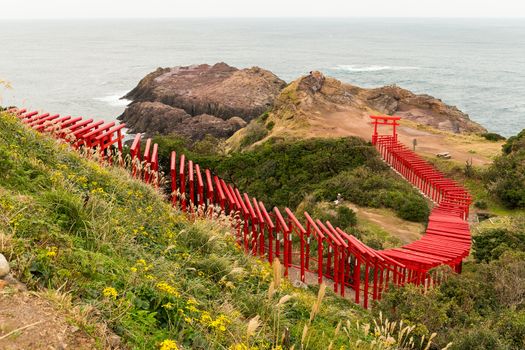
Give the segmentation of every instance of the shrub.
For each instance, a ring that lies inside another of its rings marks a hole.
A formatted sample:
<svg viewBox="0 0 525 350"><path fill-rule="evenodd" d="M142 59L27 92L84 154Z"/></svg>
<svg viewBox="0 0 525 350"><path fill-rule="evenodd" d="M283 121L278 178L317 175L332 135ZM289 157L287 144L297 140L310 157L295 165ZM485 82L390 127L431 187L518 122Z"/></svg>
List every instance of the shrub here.
<svg viewBox="0 0 525 350"><path fill-rule="evenodd" d="M488 349L495 350L505 350L509 347L500 339L498 334L493 330L484 326L479 328L471 329L467 332L460 332L457 336L453 338L453 344L452 349L463 350L484 350Z"/></svg>
<svg viewBox="0 0 525 350"><path fill-rule="evenodd" d="M478 200L474 202L474 205L476 208L484 210L488 208L488 205L486 201L482 200Z"/></svg>
<svg viewBox="0 0 525 350"><path fill-rule="evenodd" d="M480 135L487 140L492 141L499 141L507 139L503 136L499 134L490 132L488 133L484 133Z"/></svg>
<svg viewBox="0 0 525 350"><path fill-rule="evenodd" d="M509 208L521 208L525 207L525 129L517 136L509 138L503 148L503 154L497 158L491 166L485 173L483 177L486 186L490 193L498 198Z"/></svg>
<svg viewBox="0 0 525 350"><path fill-rule="evenodd" d="M473 254L477 261L490 261L498 259L504 252L509 250L520 251L525 251L525 232L521 231L515 231L504 228L496 228L494 229L490 229L483 231L474 237L473 250Z"/></svg>
<svg viewBox="0 0 525 350"><path fill-rule="evenodd" d="M429 209L425 199L418 194L410 185L392 176L385 176L386 174L371 170L366 167L362 166L349 171L344 171L332 178L325 181L316 192L318 198L326 200L330 200L333 193L341 193L344 198L358 205L372 207L384 207L393 209L401 218L412 221L423 222L428 218L429 213Z"/></svg>

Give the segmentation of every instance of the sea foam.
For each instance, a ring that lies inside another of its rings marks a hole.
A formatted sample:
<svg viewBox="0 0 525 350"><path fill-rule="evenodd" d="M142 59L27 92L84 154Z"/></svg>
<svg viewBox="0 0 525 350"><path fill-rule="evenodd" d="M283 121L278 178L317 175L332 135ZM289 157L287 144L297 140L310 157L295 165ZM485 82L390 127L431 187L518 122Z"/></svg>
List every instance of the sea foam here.
<svg viewBox="0 0 525 350"><path fill-rule="evenodd" d="M392 66L372 65L368 66L358 65L337 65L334 69L355 72L373 72L377 71L396 70L415 70L420 69L419 67L409 66Z"/></svg>
<svg viewBox="0 0 525 350"><path fill-rule="evenodd" d="M132 101L126 99L122 99L120 98L128 92L126 91L122 92L120 92L109 95L102 97L97 97L93 99L99 101L106 103L111 106L115 107L119 107L126 106Z"/></svg>

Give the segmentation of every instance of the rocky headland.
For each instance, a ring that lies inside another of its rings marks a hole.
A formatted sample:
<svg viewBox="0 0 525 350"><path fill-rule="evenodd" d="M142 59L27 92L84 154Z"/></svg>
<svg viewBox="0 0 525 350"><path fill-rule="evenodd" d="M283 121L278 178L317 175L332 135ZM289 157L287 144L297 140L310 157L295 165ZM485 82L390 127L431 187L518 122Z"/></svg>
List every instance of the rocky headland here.
<svg viewBox="0 0 525 350"><path fill-rule="evenodd" d="M224 138L231 136L237 130L245 126L247 122L257 117L272 107L276 98L286 83L271 72L257 67L239 69L223 63L212 65L203 64L183 67L159 68L142 79L137 86L124 97L133 101L119 119L127 123L133 132L144 132L150 134L167 134L176 133L195 141L201 139L207 134L217 137Z"/></svg>

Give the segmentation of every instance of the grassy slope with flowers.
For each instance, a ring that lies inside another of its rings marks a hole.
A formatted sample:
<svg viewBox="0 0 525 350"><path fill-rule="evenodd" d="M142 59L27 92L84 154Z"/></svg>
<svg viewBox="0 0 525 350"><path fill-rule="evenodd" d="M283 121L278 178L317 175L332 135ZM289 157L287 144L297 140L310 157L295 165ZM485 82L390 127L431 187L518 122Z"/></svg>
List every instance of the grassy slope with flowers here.
<svg viewBox="0 0 525 350"><path fill-rule="evenodd" d="M163 196L150 187L132 179L124 169L103 167L95 162L86 160L63 144L25 128L13 117L0 113L0 250L11 263L13 273L31 289L50 289L71 295L75 307L83 312L87 321L78 325L99 340L100 349L107 346L104 337L97 332L97 325L105 324L121 337L124 347L135 349L270 349L295 344L296 348L325 349L333 340L333 349L355 348L356 341L363 341L364 346L375 338L355 325L356 320L368 317L365 311L328 291L313 322L309 321L312 307L317 301L317 290L296 289L284 280L277 286L271 266L245 254L236 247L225 219L191 221L168 204ZM344 327L336 327L341 320Z"/></svg>

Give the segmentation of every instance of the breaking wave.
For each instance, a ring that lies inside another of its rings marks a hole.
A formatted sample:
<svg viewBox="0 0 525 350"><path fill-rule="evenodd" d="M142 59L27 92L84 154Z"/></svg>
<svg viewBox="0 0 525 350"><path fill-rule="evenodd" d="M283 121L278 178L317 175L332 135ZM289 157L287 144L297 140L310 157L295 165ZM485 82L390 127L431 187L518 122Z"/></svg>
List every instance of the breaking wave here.
<svg viewBox="0 0 525 350"><path fill-rule="evenodd" d="M415 70L420 69L419 67L409 66L392 66L372 65L368 66L358 65L337 65L334 69L355 72L369 72L382 71L391 70L395 71L400 70Z"/></svg>
<svg viewBox="0 0 525 350"><path fill-rule="evenodd" d="M123 92L120 92L102 97L97 97L93 99L95 100L103 102L104 102L111 106L115 107L119 107L126 106L132 101L126 99L122 99L120 98L128 92L126 91Z"/></svg>

